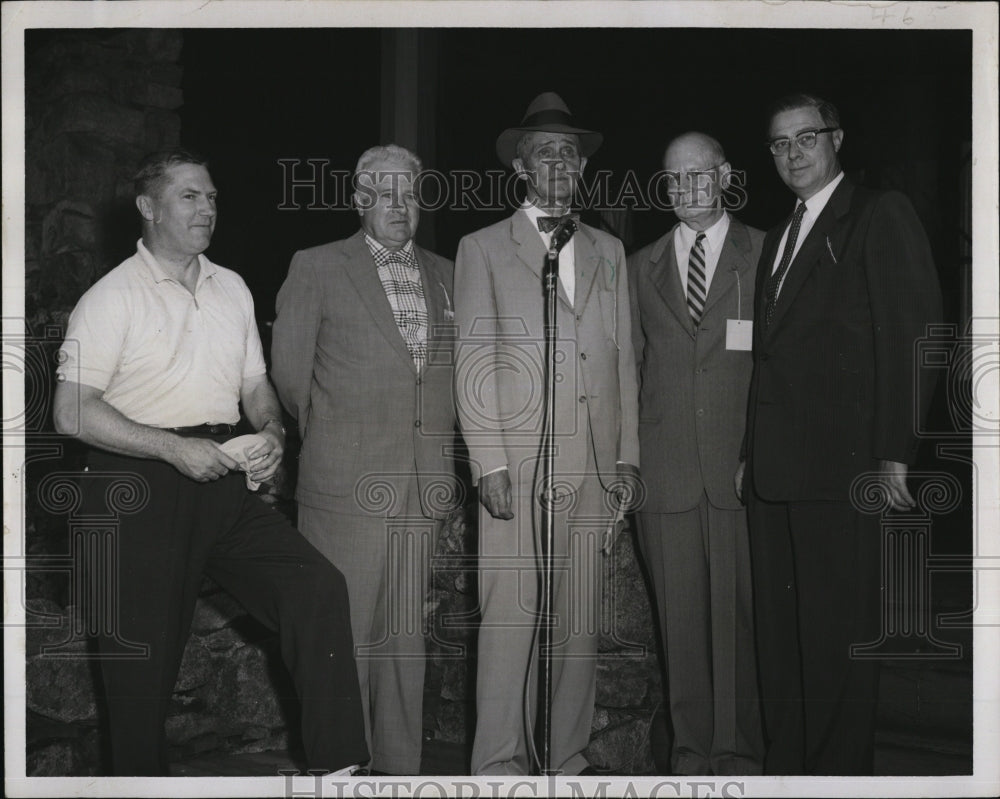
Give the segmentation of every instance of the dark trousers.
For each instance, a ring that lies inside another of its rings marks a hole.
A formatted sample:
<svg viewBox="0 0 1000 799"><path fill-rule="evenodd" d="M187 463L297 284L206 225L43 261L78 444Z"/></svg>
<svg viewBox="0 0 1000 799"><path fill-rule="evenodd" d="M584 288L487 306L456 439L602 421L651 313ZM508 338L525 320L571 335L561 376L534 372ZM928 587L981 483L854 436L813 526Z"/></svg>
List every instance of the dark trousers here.
<svg viewBox="0 0 1000 799"><path fill-rule="evenodd" d="M766 744L764 774L869 775L873 772L874 731L878 678L878 661L851 657L850 646L878 640L880 584L880 530L878 518L858 513L849 503L829 502L770 503L750 494L749 517L759 678Z"/></svg>
<svg viewBox="0 0 1000 799"><path fill-rule="evenodd" d="M112 742L113 772L117 775L167 775L168 769L165 722L203 578L206 574L234 596L255 618L279 633L281 652L302 704L302 732L309 768L335 770L368 759L350 623L348 596L344 577L297 532L283 515L246 490L244 475L235 473L210 483L193 482L164 462L123 457L95 450L90 456L90 472L117 472L137 476L148 494L120 512L116 556L120 578L109 611L118 615L117 635L98 637ZM87 500L94 513L106 513L111 496L105 484L91 475L84 483L91 487ZM142 659L114 657L130 648L124 642L148 645L148 655Z"/></svg>

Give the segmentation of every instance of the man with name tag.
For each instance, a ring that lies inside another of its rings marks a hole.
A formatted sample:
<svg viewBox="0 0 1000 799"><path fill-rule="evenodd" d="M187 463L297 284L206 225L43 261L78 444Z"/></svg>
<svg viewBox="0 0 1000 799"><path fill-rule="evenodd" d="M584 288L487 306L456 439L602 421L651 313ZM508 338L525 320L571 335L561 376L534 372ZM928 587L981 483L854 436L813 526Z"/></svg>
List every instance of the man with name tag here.
<svg viewBox="0 0 1000 799"><path fill-rule="evenodd" d="M640 546L652 580L664 647L674 739L670 756L672 773L690 775L760 774L763 763L753 644L749 548L745 510L732 484L745 427L746 398L752 366L750 329L753 323L753 286L764 233L742 223L724 208L724 198L738 200L741 195L731 189L732 170L718 141L704 133L688 132L669 142L664 159L668 195L678 222L665 236L629 257L635 349L640 371L639 440L647 498L638 515Z"/></svg>
<svg viewBox="0 0 1000 799"><path fill-rule="evenodd" d="M861 512L852 500L859 478L873 480L894 511L914 508L906 477L917 450L918 410L925 408L933 384L915 371L916 343L942 314L939 284L927 237L909 200L899 192L870 190L854 184L841 170L839 155L845 136L836 107L819 97L801 94L778 99L769 113L768 144L779 176L798 198L790 217L767 233L759 265L755 299L754 364L748 407L745 486L749 513L758 660L765 735L767 774L859 775L872 774L878 661L852 654L852 646L878 641L880 613L880 516Z"/></svg>
<svg viewBox="0 0 1000 799"><path fill-rule="evenodd" d="M204 159L178 148L149 155L134 178L143 231L136 253L86 291L71 315L57 373L54 413L55 429L89 444L88 475L81 479L86 513L106 516L116 479L137 484L131 505L118 516L113 556L118 567L116 584L104 584L95 570L89 597L110 597L111 605L88 608L91 620L104 619L98 639L110 730L113 773L117 776L167 776L166 720L204 574L232 594L257 619L280 633L281 652L302 703L302 734L308 768L348 774L367 757L345 579L278 511L247 490L247 482L269 482L280 465L284 443L280 405L267 377L250 291L237 274L205 258L217 221L217 193ZM241 409L257 434L234 438Z"/></svg>

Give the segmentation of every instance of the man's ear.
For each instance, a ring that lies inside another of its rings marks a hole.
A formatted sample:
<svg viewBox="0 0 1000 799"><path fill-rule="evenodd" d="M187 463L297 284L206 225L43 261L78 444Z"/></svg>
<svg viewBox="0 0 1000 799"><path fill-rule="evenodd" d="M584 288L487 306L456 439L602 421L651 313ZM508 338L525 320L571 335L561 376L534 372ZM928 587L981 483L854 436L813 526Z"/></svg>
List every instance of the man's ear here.
<svg viewBox="0 0 1000 799"><path fill-rule="evenodd" d="M838 128L838 129L832 132L831 135L834 144L835 152L839 153L842 143L844 136L843 130Z"/></svg>
<svg viewBox="0 0 1000 799"><path fill-rule="evenodd" d="M585 167L587 163L587 158L581 156L580 163L579 174L582 175L584 171Z"/></svg>
<svg viewBox="0 0 1000 799"><path fill-rule="evenodd" d="M727 161L721 164L718 169L720 189L724 190L729 188L731 181L731 175L732 169L730 163Z"/></svg>
<svg viewBox="0 0 1000 799"><path fill-rule="evenodd" d="M523 159L515 157L512 161L512 166L519 177L522 177L526 175L526 170L523 163Z"/></svg>
<svg viewBox="0 0 1000 799"><path fill-rule="evenodd" d="M154 204L152 198L147 195L138 195L135 200L137 209L145 221L150 222L155 222L155 213Z"/></svg>

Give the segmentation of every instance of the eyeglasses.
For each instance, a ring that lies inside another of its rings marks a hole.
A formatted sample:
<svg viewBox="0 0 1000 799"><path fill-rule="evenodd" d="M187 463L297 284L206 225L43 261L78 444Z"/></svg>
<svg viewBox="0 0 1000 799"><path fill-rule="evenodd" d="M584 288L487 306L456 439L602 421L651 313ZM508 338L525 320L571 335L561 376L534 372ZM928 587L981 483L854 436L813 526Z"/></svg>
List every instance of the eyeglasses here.
<svg viewBox="0 0 1000 799"><path fill-rule="evenodd" d="M825 128L803 131L792 138L784 137L774 139L768 142L768 147L772 155L779 156L787 153L792 142L793 141L800 150L810 150L814 148L817 142L817 138L819 134L832 132L839 128L833 127L827 127Z"/></svg>

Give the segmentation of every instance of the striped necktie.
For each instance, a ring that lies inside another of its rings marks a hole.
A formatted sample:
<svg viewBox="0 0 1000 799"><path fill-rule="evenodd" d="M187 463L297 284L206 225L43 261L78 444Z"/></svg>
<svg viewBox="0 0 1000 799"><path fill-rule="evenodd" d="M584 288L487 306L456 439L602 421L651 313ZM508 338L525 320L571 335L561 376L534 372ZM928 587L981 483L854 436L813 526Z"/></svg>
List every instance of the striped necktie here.
<svg viewBox="0 0 1000 799"><path fill-rule="evenodd" d="M806 208L805 204L800 202L795 209L790 225L786 242L779 265L768 280L765 286L766 301L765 316L765 329L771 323L775 308L779 289L783 278L790 264L797 240L803 216Z"/></svg>
<svg viewBox="0 0 1000 799"><path fill-rule="evenodd" d="M695 242L690 251L688 266L688 286L687 303L689 312L695 325L699 325L703 312L707 293L706 286L706 278L704 245L705 233L702 231L697 233Z"/></svg>

